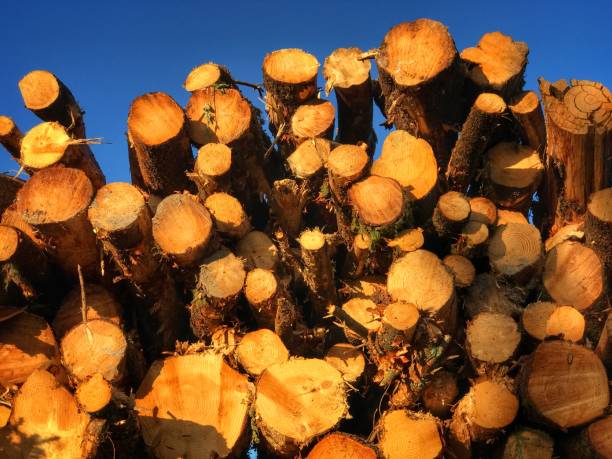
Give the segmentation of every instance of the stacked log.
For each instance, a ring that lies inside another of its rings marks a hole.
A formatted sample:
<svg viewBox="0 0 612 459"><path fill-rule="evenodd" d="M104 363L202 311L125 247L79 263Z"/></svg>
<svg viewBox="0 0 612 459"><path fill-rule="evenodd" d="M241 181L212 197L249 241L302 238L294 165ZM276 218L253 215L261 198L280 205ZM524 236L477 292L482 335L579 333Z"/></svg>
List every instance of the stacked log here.
<svg viewBox="0 0 612 459"><path fill-rule="evenodd" d="M528 46L500 32L485 33L476 46L458 52L448 29L436 20L420 19L391 27L378 49L336 48L324 61L325 92L318 89L319 57L297 48L275 50L263 58L263 85L237 80L226 66L211 62L194 67L183 82L189 98L184 108L165 92L145 93L132 101L126 121L131 182L107 183L86 138L83 111L67 86L49 71L32 71L18 83L24 102L43 122L22 131L9 116L0 116L0 142L29 178L0 177L0 457L94 458L98 457L217 458L246 456L328 458L609 457L612 354L611 274L612 264L612 95L603 85L585 80L551 83L540 79L541 94L523 90ZM373 104L378 104L391 131L382 138L377 156ZM243 93L244 87L259 91L269 122L267 132L260 112ZM372 59L378 68L378 81L372 80ZM335 106L326 96L335 91Z"/></svg>

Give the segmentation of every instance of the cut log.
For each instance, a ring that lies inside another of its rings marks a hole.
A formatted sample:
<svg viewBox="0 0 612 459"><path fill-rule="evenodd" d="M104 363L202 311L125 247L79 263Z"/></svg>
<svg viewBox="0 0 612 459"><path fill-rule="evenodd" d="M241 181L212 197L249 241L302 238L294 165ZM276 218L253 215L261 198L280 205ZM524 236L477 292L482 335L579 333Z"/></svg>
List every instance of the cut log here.
<svg viewBox="0 0 612 459"><path fill-rule="evenodd" d="M103 319L112 322L117 326L121 326L122 322L121 316L123 311L121 306L107 290L96 284L91 284L87 283L85 286L85 293L86 305L85 318L88 320ZM80 287L72 290L62 302L53 321L53 331L57 339L61 340L68 331L82 322L83 318L83 314L82 293Z"/></svg>
<svg viewBox="0 0 612 459"><path fill-rule="evenodd" d="M605 417L594 422L579 432L564 439L561 450L565 457L585 459L598 459L612 457L612 414Z"/></svg>
<svg viewBox="0 0 612 459"><path fill-rule="evenodd" d="M514 209L526 209L531 205L531 197L538 187L544 171L544 166L541 161L537 150L529 147L507 142L503 142L496 145L487 152L486 172L487 180L486 186L488 197L499 206Z"/></svg>
<svg viewBox="0 0 612 459"><path fill-rule="evenodd" d="M417 207L423 221L427 220L432 214L438 177L438 166L434 152L427 140L415 137L405 131L397 130L390 133L384 141L380 157L373 162L371 173L375 175L392 178L397 181L405 192L409 200L413 201Z"/></svg>
<svg viewBox="0 0 612 459"><path fill-rule="evenodd" d="M361 277L366 269L371 255L373 246L371 237L366 233L361 233L354 236L354 237L345 262L344 272L346 277L353 278Z"/></svg>
<svg viewBox="0 0 612 459"><path fill-rule="evenodd" d="M0 271L3 275L4 289L8 289L11 284L15 285L23 297L28 301L48 301L57 300L57 277L49 265L45 254L26 234L13 227L0 225Z"/></svg>
<svg viewBox="0 0 612 459"><path fill-rule="evenodd" d="M302 220L305 206L309 200L309 188L306 183L298 184L296 180L290 179L275 180L271 194L270 205L272 213L278 224L290 237L297 237L302 226Z"/></svg>
<svg viewBox="0 0 612 459"><path fill-rule="evenodd" d="M299 238L301 256L304 266L304 279L309 290L312 309L312 317L317 321L327 314L327 308L331 305L337 304L337 295L334 276L334 271L332 263L332 248L323 233L316 229L304 231Z"/></svg>
<svg viewBox="0 0 612 459"><path fill-rule="evenodd" d="M522 309L519 305L517 300L508 289L503 286L498 284L494 275L490 273L482 273L477 275L473 283L467 291L464 300L464 308L469 318L474 318L478 313L489 311L513 316L521 315Z"/></svg>
<svg viewBox="0 0 612 459"><path fill-rule="evenodd" d="M198 152L194 167L194 173L190 176L198 188L200 198L204 200L210 195L217 191L228 191L230 186L229 182L232 163L232 152L230 148L225 145L218 143L210 143L201 147Z"/></svg>
<svg viewBox="0 0 612 459"><path fill-rule="evenodd" d="M524 289L529 290L537 280L542 266L543 248L540 232L533 225L516 223L509 223L502 226L498 226L489 241L488 254L491 267L497 278L501 281L516 285Z"/></svg>
<svg viewBox="0 0 612 459"><path fill-rule="evenodd" d="M223 235L233 238L239 239L245 236L251 229L250 221L241 204L235 197L223 192L216 192L207 197L204 203L211 215L217 231Z"/></svg>
<svg viewBox="0 0 612 459"><path fill-rule="evenodd" d="M503 115L506 110L506 104L500 96L490 93L481 93L474 103L467 118L462 127L460 136L452 151L446 172L446 179L451 190L466 192L473 180L480 165L482 155L491 141L496 128L501 124Z"/></svg>
<svg viewBox="0 0 612 459"><path fill-rule="evenodd" d="M175 192L190 189L190 183L185 172L192 170L193 158L190 146L187 131L185 114L179 105L169 95L159 92L145 94L136 98L131 105L128 117L128 142L135 154L136 165L142 181L141 186L148 192L163 197Z"/></svg>
<svg viewBox="0 0 612 459"><path fill-rule="evenodd" d="M263 73L263 80L266 91L265 103L267 112L270 119L270 129L275 136L279 130L284 124L283 132L289 131L291 117L298 107L308 100L314 97L317 91L317 78L319 63L313 55L299 49L290 48L278 50L270 53L265 56L262 67Z"/></svg>
<svg viewBox="0 0 612 459"><path fill-rule="evenodd" d="M234 85L234 81L230 74L229 70L224 66L210 62L198 66L191 70L183 84L185 90L192 93L198 90L207 88L212 86L220 88Z"/></svg>
<svg viewBox="0 0 612 459"><path fill-rule="evenodd" d="M413 304L400 302L394 302L385 307L380 323L380 327L376 334L376 346L383 352L392 352L407 346L411 343L415 333L419 319L419 312L417 307Z"/></svg>
<svg viewBox="0 0 612 459"><path fill-rule="evenodd" d="M571 306L560 306L554 310L548 318L546 322L545 332L547 337L558 337L566 341L575 342L581 341L583 337L585 329L585 321L584 317L578 310Z"/></svg>
<svg viewBox="0 0 612 459"><path fill-rule="evenodd" d="M488 198L479 196L471 198L469 200L471 212L470 213L469 220L483 223L490 227L496 224L498 217L498 212L494 203L490 200Z"/></svg>
<svg viewBox="0 0 612 459"><path fill-rule="evenodd" d="M274 270L279 261L278 248L270 238L264 233L260 231L251 231L241 239L236 246L236 255L245 260L245 267L250 270L257 268L269 270Z"/></svg>
<svg viewBox="0 0 612 459"><path fill-rule="evenodd" d="M245 296L250 306L256 321L260 327L266 328L274 331L284 340L290 339L295 321L295 307L289 298L282 284L277 279L272 271L259 268L255 268L247 274L245 285Z"/></svg>
<svg viewBox="0 0 612 459"><path fill-rule="evenodd" d="M547 254L542 277L543 286L550 297L559 304L572 305L580 311L586 312L594 308L601 299L605 288L603 266L596 253L591 249L578 242L566 241L556 246Z"/></svg>
<svg viewBox="0 0 612 459"><path fill-rule="evenodd" d="M503 448L501 459L553 459L554 442L552 438L546 433L542 431L529 428L521 428L509 435Z"/></svg>
<svg viewBox="0 0 612 459"><path fill-rule="evenodd" d="M548 424L559 429L565 429L587 423L602 415L610 400L606 371L597 355L591 350L576 344L562 341L550 341L541 343L523 367L521 377L521 399L528 408L528 413L534 420Z"/></svg>
<svg viewBox="0 0 612 459"><path fill-rule="evenodd" d="M298 145L307 139L322 138L331 139L333 135L335 116L335 110L332 104L328 101L316 99L299 106L291 118L291 132L294 144Z"/></svg>
<svg viewBox="0 0 612 459"><path fill-rule="evenodd" d="M20 146L23 136L23 135L12 119L8 116L0 115L0 142L13 158L13 159L19 163L21 162L20 157Z"/></svg>
<svg viewBox="0 0 612 459"><path fill-rule="evenodd" d="M455 326L456 300L453 278L441 261L435 254L425 250L418 250L409 253L393 262L389 270L387 281L387 289L389 294L394 301L400 301L414 304L423 312L434 318L441 323L441 327L448 332L452 332Z"/></svg>
<svg viewBox="0 0 612 459"><path fill-rule="evenodd" d="M316 138L306 140L299 144L295 151L287 157L287 162L293 175L297 178L306 180L315 176L321 171L330 153L331 148L330 143L327 139Z"/></svg>
<svg viewBox="0 0 612 459"><path fill-rule="evenodd" d="M236 356L239 363L246 372L253 376L259 376L264 370L272 365L282 363L289 359L289 352L278 335L272 331L267 329L260 329L255 331L245 334L240 341L236 349Z"/></svg>
<svg viewBox="0 0 612 459"><path fill-rule="evenodd" d="M0 385L7 388L15 384L22 384L37 369L57 372L57 368L60 364L57 344L50 326L42 317L26 312L22 312L9 319L0 322Z"/></svg>
<svg viewBox="0 0 612 459"><path fill-rule="evenodd" d="M376 135L372 127L373 111L373 102L372 87L370 75L371 65L368 59L360 59L363 50L356 48L339 48L326 58L324 63L323 72L326 82L326 95L333 89L335 91L338 110L338 133L336 139L341 144L356 144L364 141L369 147L369 152L373 154L376 143Z"/></svg>
<svg viewBox="0 0 612 459"><path fill-rule="evenodd" d="M333 149L328 156L326 165L328 170L330 188L337 202L344 205L346 199L346 189L353 183L362 177L366 173L369 162L369 157L364 149L353 145L342 145Z"/></svg>
<svg viewBox="0 0 612 459"><path fill-rule="evenodd" d="M597 254L601 262L608 277L608 284L612 286L612 188L607 188L596 192L591 195L588 202L584 228L586 242Z"/></svg>
<svg viewBox="0 0 612 459"><path fill-rule="evenodd" d="M457 441L469 449L472 442L480 442L493 439L499 435L501 430L510 425L518 414L519 404L519 399L513 392L509 381L487 377L481 377L474 382L469 391L459 402L454 411L450 427L451 442Z"/></svg>
<svg viewBox="0 0 612 459"><path fill-rule="evenodd" d="M257 427L265 440L268 448L279 457L291 457L316 437L325 433L337 425L347 415L346 393L342 376L339 371L321 359L300 359L296 358L270 367L263 373L257 383L257 390L255 402L255 416Z"/></svg>
<svg viewBox="0 0 612 459"><path fill-rule="evenodd" d="M34 70L23 77L18 84L25 106L43 121L56 121L66 128L71 136L81 139L85 137L85 128L83 118L83 112L68 87L53 74L44 70Z"/></svg>
<svg viewBox="0 0 612 459"><path fill-rule="evenodd" d="M48 168L35 174L20 190L17 197L17 210L23 217L27 223L36 229L44 240L46 247L66 273L75 278L77 274L77 265L81 266L86 277L97 277L99 252L91 225L87 218L87 210L93 198L94 190L90 181L81 170L69 168Z"/></svg>
<svg viewBox="0 0 612 459"><path fill-rule="evenodd" d="M461 110L460 97L464 81L464 74L460 65L456 48L452 38L445 26L439 22L428 19L419 19L413 22L397 24L386 35L376 57L380 85L384 102L384 110L388 124L424 138L430 143L436 155L437 164L442 168L446 167L454 135L445 125L450 126L458 122Z"/></svg>
<svg viewBox="0 0 612 459"><path fill-rule="evenodd" d="M91 414L100 412L107 406L110 404L112 397L112 388L109 382L105 380L103 376L99 373L95 373L95 374L78 385L75 394L79 406L86 412Z"/></svg>
<svg viewBox="0 0 612 459"><path fill-rule="evenodd" d="M438 371L432 375L430 380L426 382L423 390L422 397L424 408L435 416L440 418L444 418L448 417L456 399L459 393L455 376L451 373L446 371Z"/></svg>
<svg viewBox="0 0 612 459"><path fill-rule="evenodd" d="M14 399L13 407L6 435L0 435L0 456L9 459L19 459L25 457L34 457L76 459L89 459L94 457L104 432L105 421L92 418L86 413L80 410L74 396L55 379L53 375L45 371L36 371L28 379Z"/></svg>
<svg viewBox="0 0 612 459"><path fill-rule="evenodd" d="M463 226L467 221L470 215L471 210L469 201L467 197L461 193L456 191L450 191L440 196L438 201L434 210L432 221L434 227L439 236L444 237L451 237L459 234Z"/></svg>
<svg viewBox="0 0 612 459"><path fill-rule="evenodd" d="M120 326L110 321L98 319L80 323L68 331L61 340L61 353L64 366L76 383L82 382L98 372L108 381L119 386L125 383L126 371L126 362L127 340Z"/></svg>
<svg viewBox="0 0 612 459"><path fill-rule="evenodd" d="M466 345L467 351L473 363L477 370L487 370L498 364L504 363L510 360L515 354L521 339L521 335L517 324L511 317L504 314L489 312L482 312L475 317L472 321L467 324L466 331Z"/></svg>
<svg viewBox="0 0 612 459"><path fill-rule="evenodd" d="M541 154L545 151L546 143L546 130L542 108L537 94L533 91L528 91L518 94L509 105L510 111L519 125L522 144L527 145Z"/></svg>
<svg viewBox="0 0 612 459"><path fill-rule="evenodd" d="M369 334L374 334L381 328L381 312L376 303L370 299L364 298L353 298L342 304L341 313L336 312L336 316L341 315L342 324L346 338L351 342L359 344L368 338Z"/></svg>
<svg viewBox="0 0 612 459"><path fill-rule="evenodd" d="M529 224L529 222L523 213L515 211L503 209L498 209L498 219L496 225L499 226L505 225L511 223Z"/></svg>
<svg viewBox="0 0 612 459"><path fill-rule="evenodd" d="M203 261L201 265L196 287L193 293L192 303L189 307L191 327L196 336L201 337L211 336L223 323L227 315L234 307L244 286L246 275L243 262L227 249L223 247Z"/></svg>
<svg viewBox="0 0 612 459"><path fill-rule="evenodd" d="M539 341L543 341L547 335L547 324L548 320L552 314L560 305L554 302L538 301L527 305L522 313L522 326L526 333L532 338Z"/></svg>
<svg viewBox="0 0 612 459"><path fill-rule="evenodd" d="M43 240L41 239L40 234L35 231L33 227L26 222L22 214L18 211L16 202L13 202L11 205L3 210L0 220L0 224L13 227L19 230L28 236L38 247L43 248L45 245ZM22 184L19 182L19 187L15 189L11 199L11 201L15 201L17 191L18 191ZM3 175L0 173L0 196L3 196L2 179ZM3 195L8 198L11 195L7 193ZM0 202L0 209L2 208Z"/></svg>
<svg viewBox="0 0 612 459"><path fill-rule="evenodd" d="M140 317L138 324L142 342L149 356L153 358L157 357L161 351L172 351L186 324L186 313L174 282L165 266L161 263L155 251L152 233L151 213L143 195L137 188L129 184L117 182L109 184L99 190L88 212L89 219L106 253L110 254L121 276L127 279L134 295L143 301L136 304L134 308Z"/></svg>
<svg viewBox="0 0 612 459"><path fill-rule="evenodd" d="M198 200L195 196L188 194L175 194L164 198L158 206L152 221L152 233L156 243L164 254L181 267L192 267L197 265L205 254L213 232L213 222L207 209Z"/></svg>
<svg viewBox="0 0 612 459"><path fill-rule="evenodd" d="M377 449L358 437L340 432L335 432L328 435L318 442L305 459L352 459L356 458L365 459L377 459L381 457Z"/></svg>
<svg viewBox="0 0 612 459"><path fill-rule="evenodd" d="M545 111L547 143L546 152L546 193L544 197L547 207L549 222L553 232L557 228L574 221L580 221L587 207L587 200L592 193L610 185L609 179L612 168L612 94L602 84L584 80L572 80L570 85L563 81L552 84L543 79L539 79Z"/></svg>
<svg viewBox="0 0 612 459"><path fill-rule="evenodd" d="M365 371L366 361L364 354L359 348L348 343L338 343L329 348L324 359L328 363L340 372L345 381L350 384L354 384L358 382Z"/></svg>
<svg viewBox="0 0 612 459"><path fill-rule="evenodd" d="M431 415L403 410L395 410L386 412L376 427L378 435L378 446L386 459L433 459L439 457L443 451L443 444L440 432L441 428L437 419Z"/></svg>
<svg viewBox="0 0 612 459"><path fill-rule="evenodd" d="M44 122L27 131L21 142L20 163L30 171L37 171L58 164L82 170L87 176L95 188L99 188L105 184L105 178L91 150L87 144L87 140L72 138L65 127L56 122Z"/></svg>
<svg viewBox="0 0 612 459"><path fill-rule="evenodd" d="M425 241L422 228L412 228L400 232L396 237L387 241L387 246L395 250L400 256L407 253L420 249L424 245Z"/></svg>
<svg viewBox="0 0 612 459"><path fill-rule="evenodd" d="M449 269L453 276L455 285L458 288L466 288L471 286L474 281L476 274L476 269L469 259L461 255L449 254L443 260L444 265Z"/></svg>
<svg viewBox="0 0 612 459"><path fill-rule="evenodd" d="M145 444L158 459L172 459L179 457L207 458L212 457L226 458L233 452L238 455L244 445L243 438L246 427L252 390L247 378L224 363L222 354L211 353L176 356L154 362L137 392L135 404Z"/></svg>
<svg viewBox="0 0 612 459"><path fill-rule="evenodd" d="M489 230L486 224L473 220L467 222L462 228L456 240L452 245L451 250L452 253L462 255L466 257L473 258L480 257L484 255L486 251L486 244L489 239Z"/></svg>
<svg viewBox="0 0 612 459"><path fill-rule="evenodd" d="M468 79L481 91L495 92L506 98L513 96L522 89L524 82L524 74L527 63L527 57L529 50L527 44L523 42L515 41L511 37L500 32L492 32L483 35L476 47L464 49L461 53L461 58L468 64Z"/></svg>
<svg viewBox="0 0 612 459"><path fill-rule="evenodd" d="M378 227L385 227L396 223L404 214L404 196L400 185L394 180L389 178L372 175L352 185L347 192L352 206L361 221L364 225Z"/></svg>

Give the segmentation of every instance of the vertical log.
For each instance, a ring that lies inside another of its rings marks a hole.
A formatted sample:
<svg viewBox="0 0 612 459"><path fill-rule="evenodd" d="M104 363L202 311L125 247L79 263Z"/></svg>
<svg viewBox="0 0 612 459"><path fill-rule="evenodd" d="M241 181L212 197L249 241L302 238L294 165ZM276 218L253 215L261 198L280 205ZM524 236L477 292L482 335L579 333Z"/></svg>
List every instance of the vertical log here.
<svg viewBox="0 0 612 459"><path fill-rule="evenodd" d="M523 145L527 145L539 152L542 158L546 145L546 130L542 108L537 95L534 91L525 91L514 97L508 106L512 114L519 125L522 143Z"/></svg>
<svg viewBox="0 0 612 459"><path fill-rule="evenodd" d="M131 104L127 122L128 128L128 144L133 150L133 164L138 170L133 172L142 178L142 185L147 192L163 197L178 191L189 190L191 185L185 172L192 170L193 159L187 131L185 112L169 95L159 92L145 94L136 98Z"/></svg>
<svg viewBox="0 0 612 459"><path fill-rule="evenodd" d="M454 134L448 127L458 122L461 115L460 96L464 81L464 76L454 42L446 27L439 22L428 19L419 19L413 22L399 24L391 29L386 35L376 57L387 122L416 136L423 137L432 145L439 166L445 169L452 145Z"/></svg>

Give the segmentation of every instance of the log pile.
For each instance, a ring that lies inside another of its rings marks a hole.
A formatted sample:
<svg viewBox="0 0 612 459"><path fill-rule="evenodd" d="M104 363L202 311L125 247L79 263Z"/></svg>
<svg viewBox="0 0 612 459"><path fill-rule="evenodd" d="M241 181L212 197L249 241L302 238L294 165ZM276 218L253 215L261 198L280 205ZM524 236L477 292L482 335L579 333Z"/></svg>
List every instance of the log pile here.
<svg viewBox="0 0 612 459"><path fill-rule="evenodd" d="M318 93L319 59L301 49L279 49L262 59L262 86L236 80L225 66L210 62L195 67L184 81L191 98L184 108L165 92L147 93L134 99L126 119L131 183L106 183L85 132L84 113L67 85L49 71L31 71L18 84L25 104L42 122L23 132L8 116L0 116L0 142L29 177L24 180L0 174L0 457L13 458L155 457L159 458L274 457L340 458L612 457L610 382L612 375L612 162L612 95L602 84L584 80L539 82L541 94L523 90L528 46L500 32L486 33L475 46L459 52L447 28L435 20L422 19L393 26L376 49L338 48L324 60L325 95L335 92L335 105ZM372 123L375 103L392 132L377 140ZM251 88L261 93L269 121L267 133L262 114L243 93Z"/></svg>

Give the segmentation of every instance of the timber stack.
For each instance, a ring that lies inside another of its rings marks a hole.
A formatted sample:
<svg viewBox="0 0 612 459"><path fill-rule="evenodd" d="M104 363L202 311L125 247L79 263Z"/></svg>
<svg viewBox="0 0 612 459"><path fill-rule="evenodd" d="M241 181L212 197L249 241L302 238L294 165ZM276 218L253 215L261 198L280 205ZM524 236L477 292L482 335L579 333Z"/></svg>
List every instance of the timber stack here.
<svg viewBox="0 0 612 459"><path fill-rule="evenodd" d="M25 106L41 120L34 127L17 126L9 116L0 116L0 141L27 178L0 175L0 456L81 459L98 457L215 458L235 457L380 458L612 458L612 416L610 406L612 362L612 93L602 84L588 80L539 81L539 93L524 89L528 46L500 32L487 33L472 47L459 51L446 26L434 20L420 19L393 26L372 51L340 47L322 60L301 49L278 49L262 58L262 85L242 82L224 65L207 62L190 71L183 86L191 95L183 108L165 91L138 95L126 115L130 182L107 183L93 152L99 140L86 137L84 113L67 84L48 70L32 70L18 84ZM378 140L373 125L376 104L390 133ZM262 111L244 95L254 89L262 96Z"/></svg>

